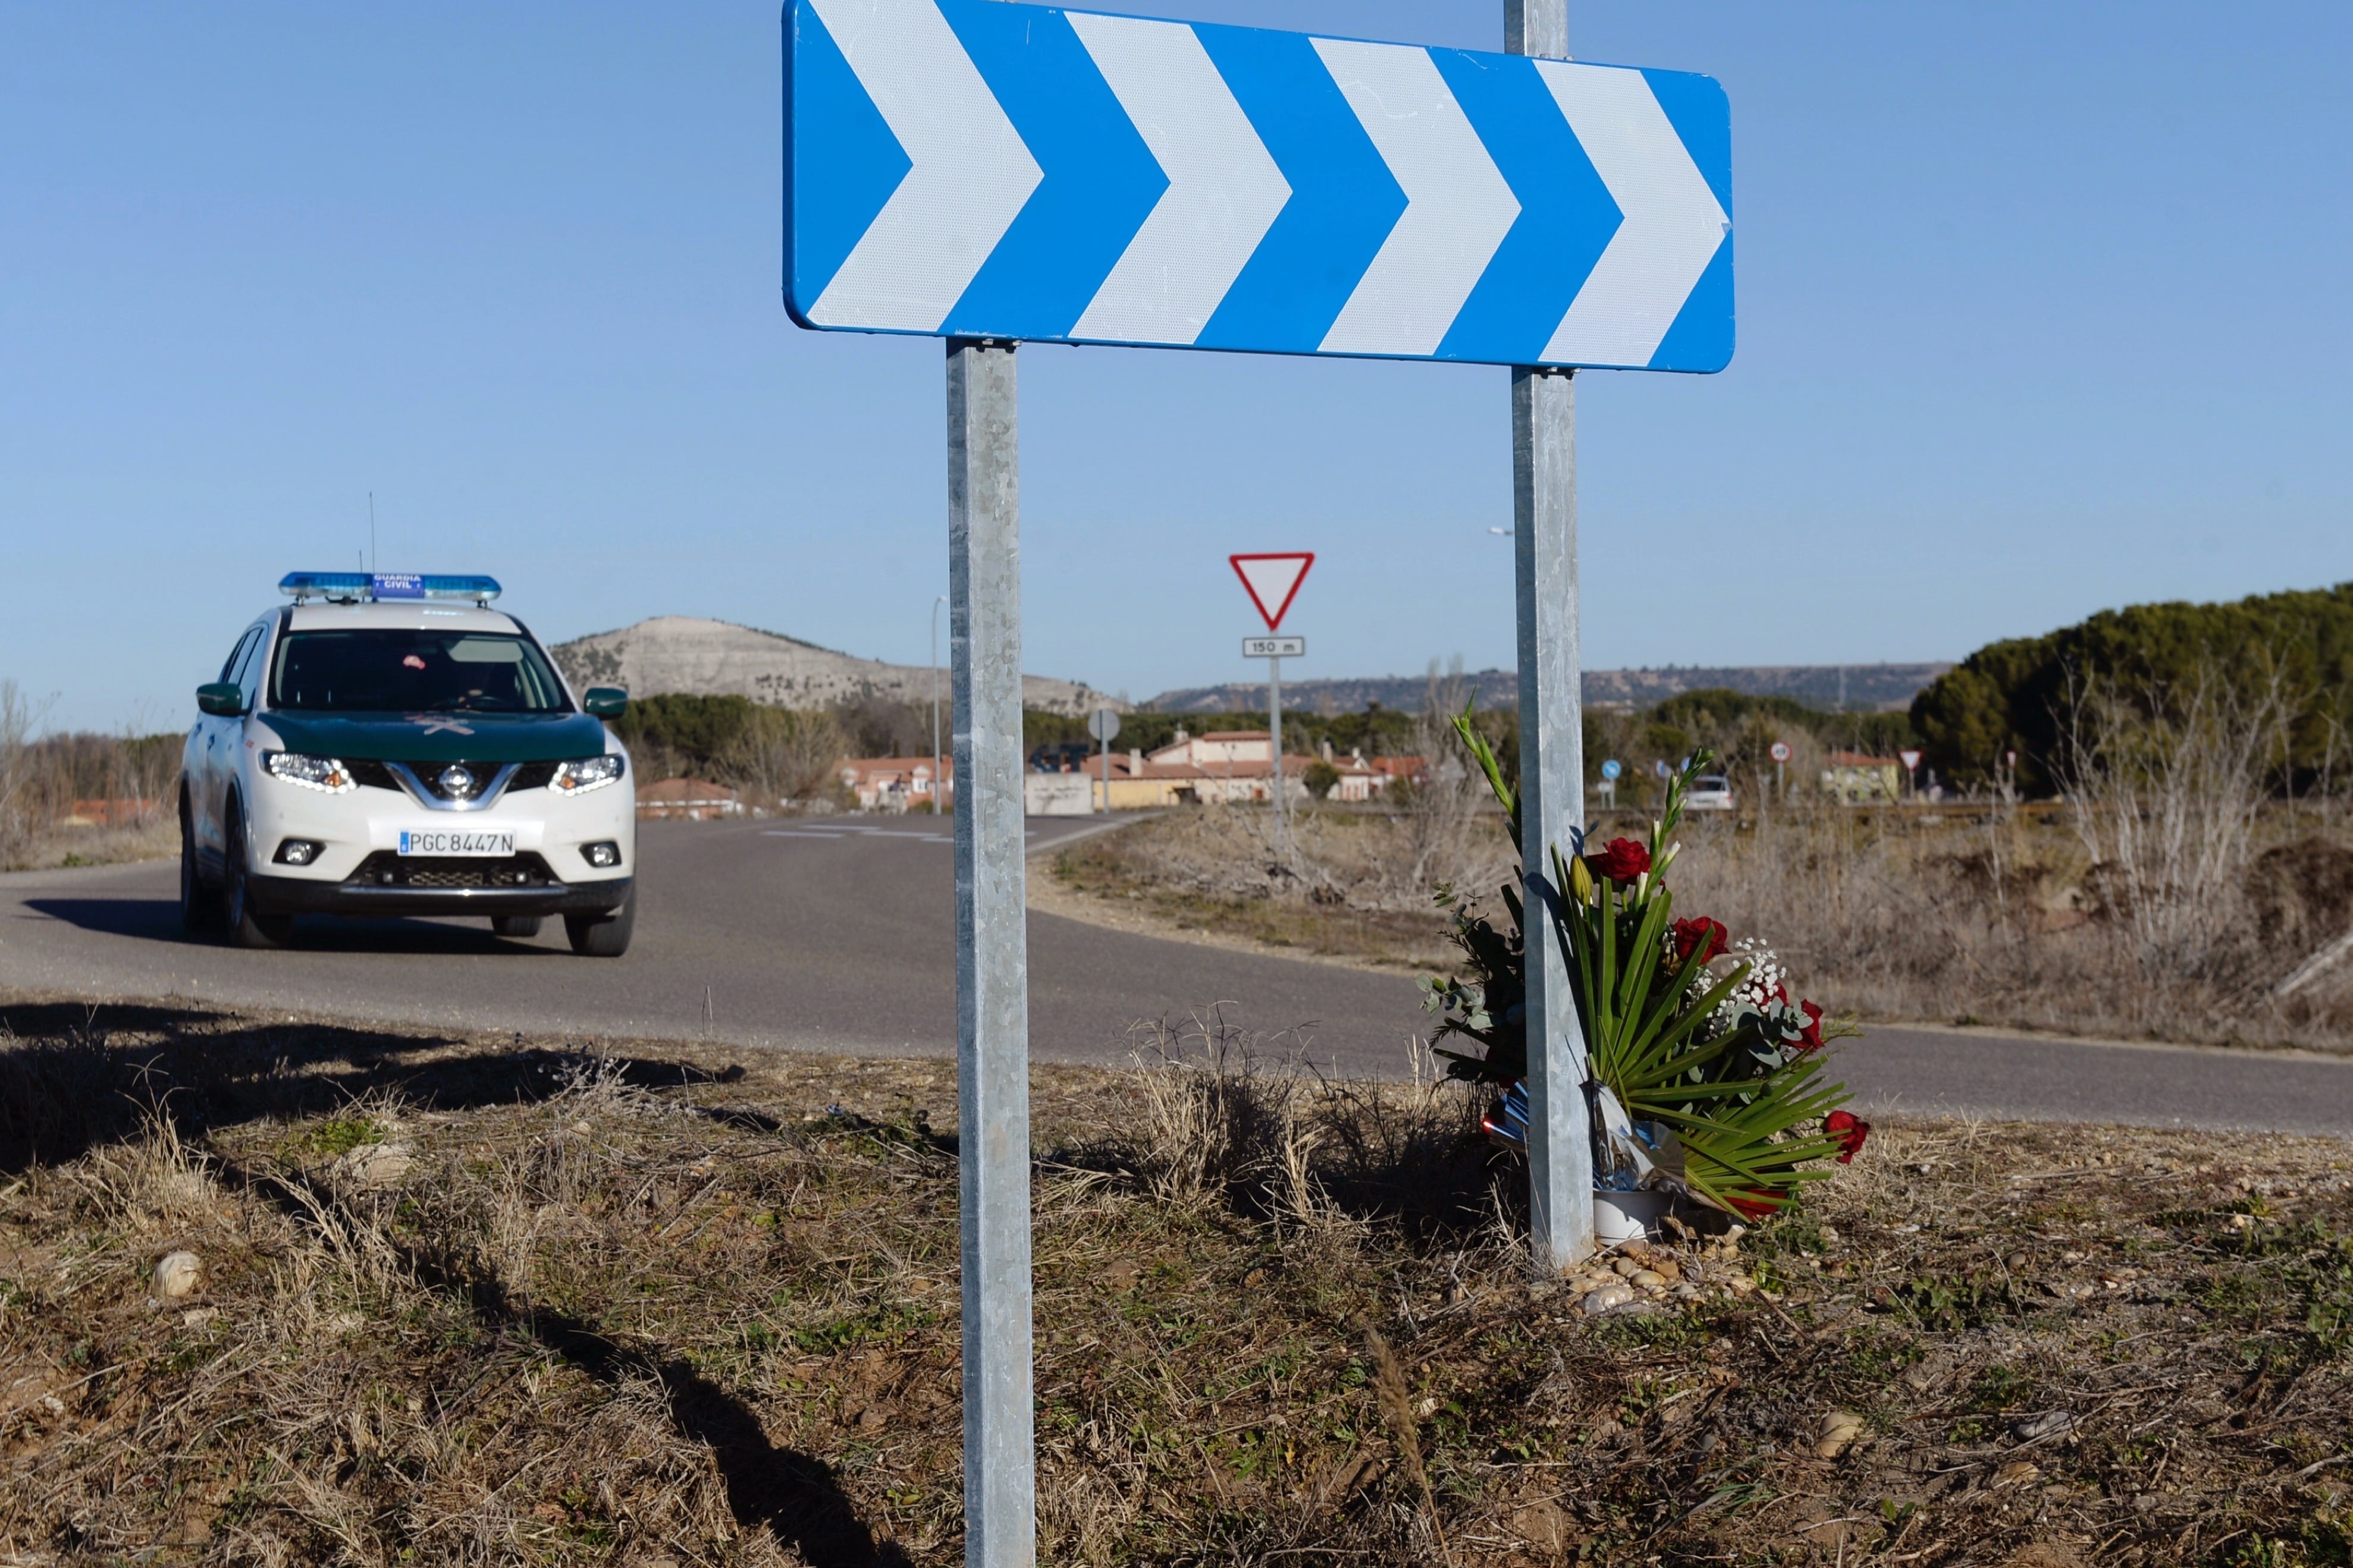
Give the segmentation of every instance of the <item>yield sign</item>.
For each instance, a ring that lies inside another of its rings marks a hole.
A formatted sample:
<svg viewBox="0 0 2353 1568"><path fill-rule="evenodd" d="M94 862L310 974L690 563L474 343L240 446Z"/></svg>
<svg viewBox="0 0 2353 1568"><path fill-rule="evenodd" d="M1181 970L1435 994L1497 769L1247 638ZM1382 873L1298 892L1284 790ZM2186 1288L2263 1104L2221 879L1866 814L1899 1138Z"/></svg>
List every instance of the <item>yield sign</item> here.
<svg viewBox="0 0 2353 1568"><path fill-rule="evenodd" d="M1277 630L1314 558L1314 552L1280 552L1229 555L1229 560L1271 633Z"/></svg>

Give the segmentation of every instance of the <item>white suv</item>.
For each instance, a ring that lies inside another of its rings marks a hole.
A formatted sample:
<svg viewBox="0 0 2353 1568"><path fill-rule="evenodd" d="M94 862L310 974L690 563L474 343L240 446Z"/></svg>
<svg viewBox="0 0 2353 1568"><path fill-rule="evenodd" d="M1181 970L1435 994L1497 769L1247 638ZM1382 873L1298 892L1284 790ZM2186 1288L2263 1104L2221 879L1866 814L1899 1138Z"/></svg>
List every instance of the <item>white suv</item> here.
<svg viewBox="0 0 2353 1568"><path fill-rule="evenodd" d="M575 952L618 957L631 942L635 904L634 789L627 752L601 721L626 710L626 691L594 687L576 698L542 647L518 620L488 607L500 586L489 577L292 573L280 585L293 602L267 612L245 630L215 680L196 689L201 715L186 740L180 801L182 919L191 931L224 931L238 946L283 947L299 914L488 916L501 936L533 937L547 915L561 915Z"/></svg>

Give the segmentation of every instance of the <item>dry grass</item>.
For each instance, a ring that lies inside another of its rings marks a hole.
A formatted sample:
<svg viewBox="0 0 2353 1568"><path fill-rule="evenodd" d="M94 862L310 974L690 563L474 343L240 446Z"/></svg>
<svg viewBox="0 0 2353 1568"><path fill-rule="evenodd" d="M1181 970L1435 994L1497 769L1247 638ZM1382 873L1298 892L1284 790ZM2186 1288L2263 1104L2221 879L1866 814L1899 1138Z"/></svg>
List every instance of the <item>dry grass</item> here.
<svg viewBox="0 0 2353 1568"><path fill-rule="evenodd" d="M2246 824L2232 860L2184 875L2128 883L2107 810L1982 805L1925 810L1807 809L1689 820L1674 874L1679 910L1722 919L1736 935L1759 934L1781 953L1808 994L1835 1009L1890 1019L1920 1018L2191 1042L2353 1050L2353 838L2330 817L2274 806ZM1201 808L1138 823L1065 850L1053 868L1064 899L1178 931L1377 964L1443 972L1454 963L1436 906L1404 896L1399 868L1414 859L1405 818L1375 811L1335 810L1302 816L1295 872L1265 849L1263 811ZM1482 863L1458 857L1456 883L1494 909L1494 891L1512 872L1498 816L1474 823L1490 854ZM2316 955L2327 965L2283 994L2283 982ZM1601 826L1603 836L1645 829L1630 821Z"/></svg>
<svg viewBox="0 0 2353 1568"><path fill-rule="evenodd" d="M2201 1043L2353 1048L2353 965L2340 964L2287 997L2277 987L2302 961L2353 928L2353 846L2314 818L2280 809L2263 817L2240 868L2198 884L2199 921L2176 921L2173 945L2158 951L2142 934L2154 917L2118 896L2115 879L2087 853L2075 810L1791 814L1757 822L1693 822L1676 868L1679 908L1721 918L1737 933L1759 932L1778 948L1813 996L1870 1016L1932 1018Z"/></svg>
<svg viewBox="0 0 2353 1568"><path fill-rule="evenodd" d="M1040 1561L1058 1563L2343 1563L2353 1359L2353 1205L2341 1143L2045 1128L1887 1128L1799 1213L1722 1247L1676 1250L1694 1298L1598 1319L1522 1282L1513 1172L1463 1136L1472 1106L1449 1086L1332 1084L1290 1073L1212 1022L1162 1037L1138 1073L1040 1069L1036 1097ZM551 1042L366 1032L170 1010L16 1007L0 1075L0 1557L245 1562L953 1563L961 1552L953 1082L946 1068L646 1047L598 1061ZM195 1294L154 1300L153 1263L182 1248L203 1259ZM1856 1441L1817 1455L1842 1412Z"/></svg>
<svg viewBox="0 0 2353 1568"><path fill-rule="evenodd" d="M1056 857L1051 872L1060 886L1085 900L1146 918L1165 928L1243 941L1258 946L1422 971L1446 962L1445 922L1430 898L1430 887L1440 880L1475 889L1501 884L1514 865L1498 812L1463 813L1459 822L1433 824L1423 814L1375 807L1300 806L1293 815L1291 853L1278 850L1266 807L1236 805L1181 809L1084 840Z"/></svg>

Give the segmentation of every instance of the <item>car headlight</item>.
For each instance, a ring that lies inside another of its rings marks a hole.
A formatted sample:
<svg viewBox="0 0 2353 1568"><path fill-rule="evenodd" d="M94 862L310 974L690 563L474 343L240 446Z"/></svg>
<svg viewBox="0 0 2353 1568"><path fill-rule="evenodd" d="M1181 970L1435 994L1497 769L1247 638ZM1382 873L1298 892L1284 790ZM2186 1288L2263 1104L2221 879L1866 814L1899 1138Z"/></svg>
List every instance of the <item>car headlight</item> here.
<svg viewBox="0 0 2353 1568"><path fill-rule="evenodd" d="M603 787L621 779L624 770L624 760L621 755L610 753L591 758L565 762L559 765L550 784L551 788L566 795L575 795Z"/></svg>
<svg viewBox="0 0 2353 1568"><path fill-rule="evenodd" d="M307 788L331 794L347 793L356 787L354 779L342 762L333 758L280 752L265 752L262 758L264 769L271 776Z"/></svg>

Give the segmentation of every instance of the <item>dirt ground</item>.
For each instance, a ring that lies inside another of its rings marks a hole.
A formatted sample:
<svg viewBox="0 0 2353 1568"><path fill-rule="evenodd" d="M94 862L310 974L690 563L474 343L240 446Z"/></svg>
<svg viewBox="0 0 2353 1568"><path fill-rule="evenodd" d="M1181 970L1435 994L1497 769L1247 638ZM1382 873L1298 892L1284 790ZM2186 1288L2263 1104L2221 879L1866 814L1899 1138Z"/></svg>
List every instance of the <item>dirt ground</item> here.
<svg viewBox="0 0 2353 1568"><path fill-rule="evenodd" d="M1478 1107L1459 1087L1341 1085L1291 1078L1219 1042L1168 1041L1136 1072L1040 1068L1034 1085L1039 1556L1041 1563L2346 1563L2353 1487L2353 1167L2337 1142L2037 1126L1885 1125L1795 1212L1735 1237L1694 1236L1556 1287L1532 1287L1518 1236L1519 1169L1470 1135ZM27 1562L953 1563L962 1552L955 1082L947 1064L726 1054L650 1043L598 1058L558 1039L445 1037L173 1008L0 1003L0 1559Z"/></svg>

